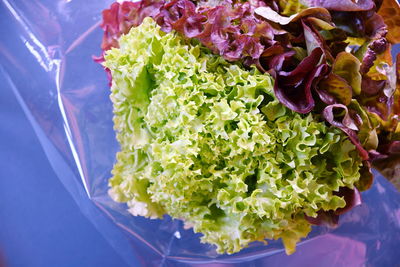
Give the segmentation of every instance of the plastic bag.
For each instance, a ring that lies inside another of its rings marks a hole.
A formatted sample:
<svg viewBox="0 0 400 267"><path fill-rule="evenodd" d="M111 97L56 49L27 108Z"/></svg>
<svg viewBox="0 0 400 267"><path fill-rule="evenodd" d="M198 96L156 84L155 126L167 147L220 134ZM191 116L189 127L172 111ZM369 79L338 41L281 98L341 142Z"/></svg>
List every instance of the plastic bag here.
<svg viewBox="0 0 400 267"><path fill-rule="evenodd" d="M112 118L112 105L109 99L109 86L103 68L92 60L92 55L99 55L102 32L99 27L101 10L109 6L113 1L99 0L23 0L19 1L1 0L0 7L2 18L0 22L2 32L0 42L0 70L9 83L32 124L57 175L84 213L130 265L162 266L315 266L393 266L398 263L397 254L400 243L400 194L381 176L376 171L374 186L362 194L364 203L340 218L340 225L336 230L316 226L308 237L298 244L297 252L290 256L285 254L281 241L270 241L268 246L256 242L239 253L231 255L218 255L212 246L200 243L198 234L183 229L182 222L167 217L163 220L152 220L131 216L126 210L126 206L112 201L107 193L107 184L118 147L113 129Z"/></svg>

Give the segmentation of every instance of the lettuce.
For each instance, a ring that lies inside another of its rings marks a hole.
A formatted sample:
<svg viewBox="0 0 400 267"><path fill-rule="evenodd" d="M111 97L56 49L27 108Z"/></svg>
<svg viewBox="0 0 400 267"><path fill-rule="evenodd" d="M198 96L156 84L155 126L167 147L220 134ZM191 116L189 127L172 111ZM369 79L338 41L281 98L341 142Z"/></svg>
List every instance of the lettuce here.
<svg viewBox="0 0 400 267"><path fill-rule="evenodd" d="M376 117L381 126L368 129L376 132L379 140L376 151L361 146L357 139L362 139L364 134L357 130L345 131L362 154L376 155L377 151L383 155L388 142L394 141L390 132L398 128L397 101L399 90L395 84L395 69L391 56L391 44L399 42L399 21L396 14L400 14L400 6L396 0L384 0L380 1L366 0L355 1L347 0L334 1L308 0L278 0L268 1L254 0L250 1L212 0L191 1L187 0L143 0L138 2L113 3L110 8L103 11L103 22L101 26L104 30L102 46L103 52L118 46L119 37L140 24L145 17L152 17L164 32L178 31L186 40L195 39L213 52L232 62L239 62L247 67L256 66L261 72L272 74L275 80L275 93L279 101L287 107L300 113L322 114L323 109L337 103L345 105L349 112L349 116L363 126L370 125L369 121L359 121L365 111ZM354 99L362 106L360 112L350 106ZM96 59L100 63L104 61L102 56ZM372 163L375 156L371 156L368 160Z"/></svg>
<svg viewBox="0 0 400 267"><path fill-rule="evenodd" d="M239 63L231 64L194 41L190 42L174 31L165 34L151 18L145 18L140 26L133 28L119 39L119 48L112 48L106 52L104 66L110 70L112 75L111 99L114 107L114 122L120 147L110 181L110 195L114 200L127 203L130 214L152 218L161 218L166 214L182 220L196 232L202 233L202 241L216 245L218 253L234 253L247 246L250 242L281 238L288 254L294 253L297 242L311 231L310 218L316 218L321 211L332 211L346 207L345 195L340 193L344 188L355 189L354 184L359 181L362 161L354 146L343 132L332 126L327 126L318 115L297 113L283 106L274 95L273 80L269 74L263 74L254 68L246 70Z"/></svg>

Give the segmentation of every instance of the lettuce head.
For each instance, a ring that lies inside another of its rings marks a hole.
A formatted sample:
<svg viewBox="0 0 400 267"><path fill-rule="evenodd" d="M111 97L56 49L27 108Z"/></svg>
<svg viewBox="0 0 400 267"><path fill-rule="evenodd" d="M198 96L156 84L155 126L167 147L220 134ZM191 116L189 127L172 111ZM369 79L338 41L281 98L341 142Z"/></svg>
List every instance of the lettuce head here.
<svg viewBox="0 0 400 267"><path fill-rule="evenodd" d="M140 26L133 28L119 39L119 47L107 51L104 65L111 71L112 77L111 97L114 108L114 122L120 147L110 181L110 195L114 200L127 203L130 212L136 216L159 218L166 214L182 220L195 231L203 234L202 241L216 245L218 253L234 253L247 246L250 242L281 238L288 254L293 253L297 242L311 231L311 226L305 217L316 217L319 210L330 211L345 207L346 201L335 193L342 187L354 188L354 184L359 180L362 161L354 146L339 129L329 126L313 114L299 114L283 106L273 95L273 78L254 69L245 69L238 63L233 65L198 44L183 38L176 32L164 33L151 18L146 18Z"/></svg>

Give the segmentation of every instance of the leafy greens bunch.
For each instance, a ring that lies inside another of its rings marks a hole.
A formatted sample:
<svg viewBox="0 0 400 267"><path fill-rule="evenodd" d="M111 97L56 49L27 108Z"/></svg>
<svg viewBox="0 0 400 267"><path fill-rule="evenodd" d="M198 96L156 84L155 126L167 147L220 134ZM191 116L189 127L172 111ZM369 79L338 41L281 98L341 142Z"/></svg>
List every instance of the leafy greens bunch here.
<svg viewBox="0 0 400 267"><path fill-rule="evenodd" d="M400 13L395 1L374 2L369 0L354 2L349 0L333 1L248 1L244 2L179 0L169 2L144 0L140 2L113 3L111 8L103 11L103 56L99 58L112 78L112 99L114 106L114 123L121 149L112 173L110 194L116 201L127 202L131 214L160 219L165 213L184 220L186 225L203 234L202 241L215 244L219 253L235 253L253 241L282 238L288 254L293 253L297 242L309 233L311 224L336 224L339 215L361 202L358 190L366 190L372 184L371 161L396 155L399 151L399 80L390 54L391 44L400 39L394 31L399 23L387 14Z"/></svg>

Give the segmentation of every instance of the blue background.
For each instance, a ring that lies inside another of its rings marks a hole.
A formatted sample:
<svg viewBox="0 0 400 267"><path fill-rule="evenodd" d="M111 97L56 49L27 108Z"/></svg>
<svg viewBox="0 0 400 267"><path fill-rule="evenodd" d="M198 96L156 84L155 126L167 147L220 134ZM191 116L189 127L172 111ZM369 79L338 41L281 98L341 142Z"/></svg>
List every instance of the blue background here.
<svg viewBox="0 0 400 267"><path fill-rule="evenodd" d="M0 74L0 193L0 267L7 266L51 267L76 266L92 267L90 266L115 266L122 267L127 266L122 259L88 220L83 215L74 201L54 173L31 126L18 103L11 89Z"/></svg>

